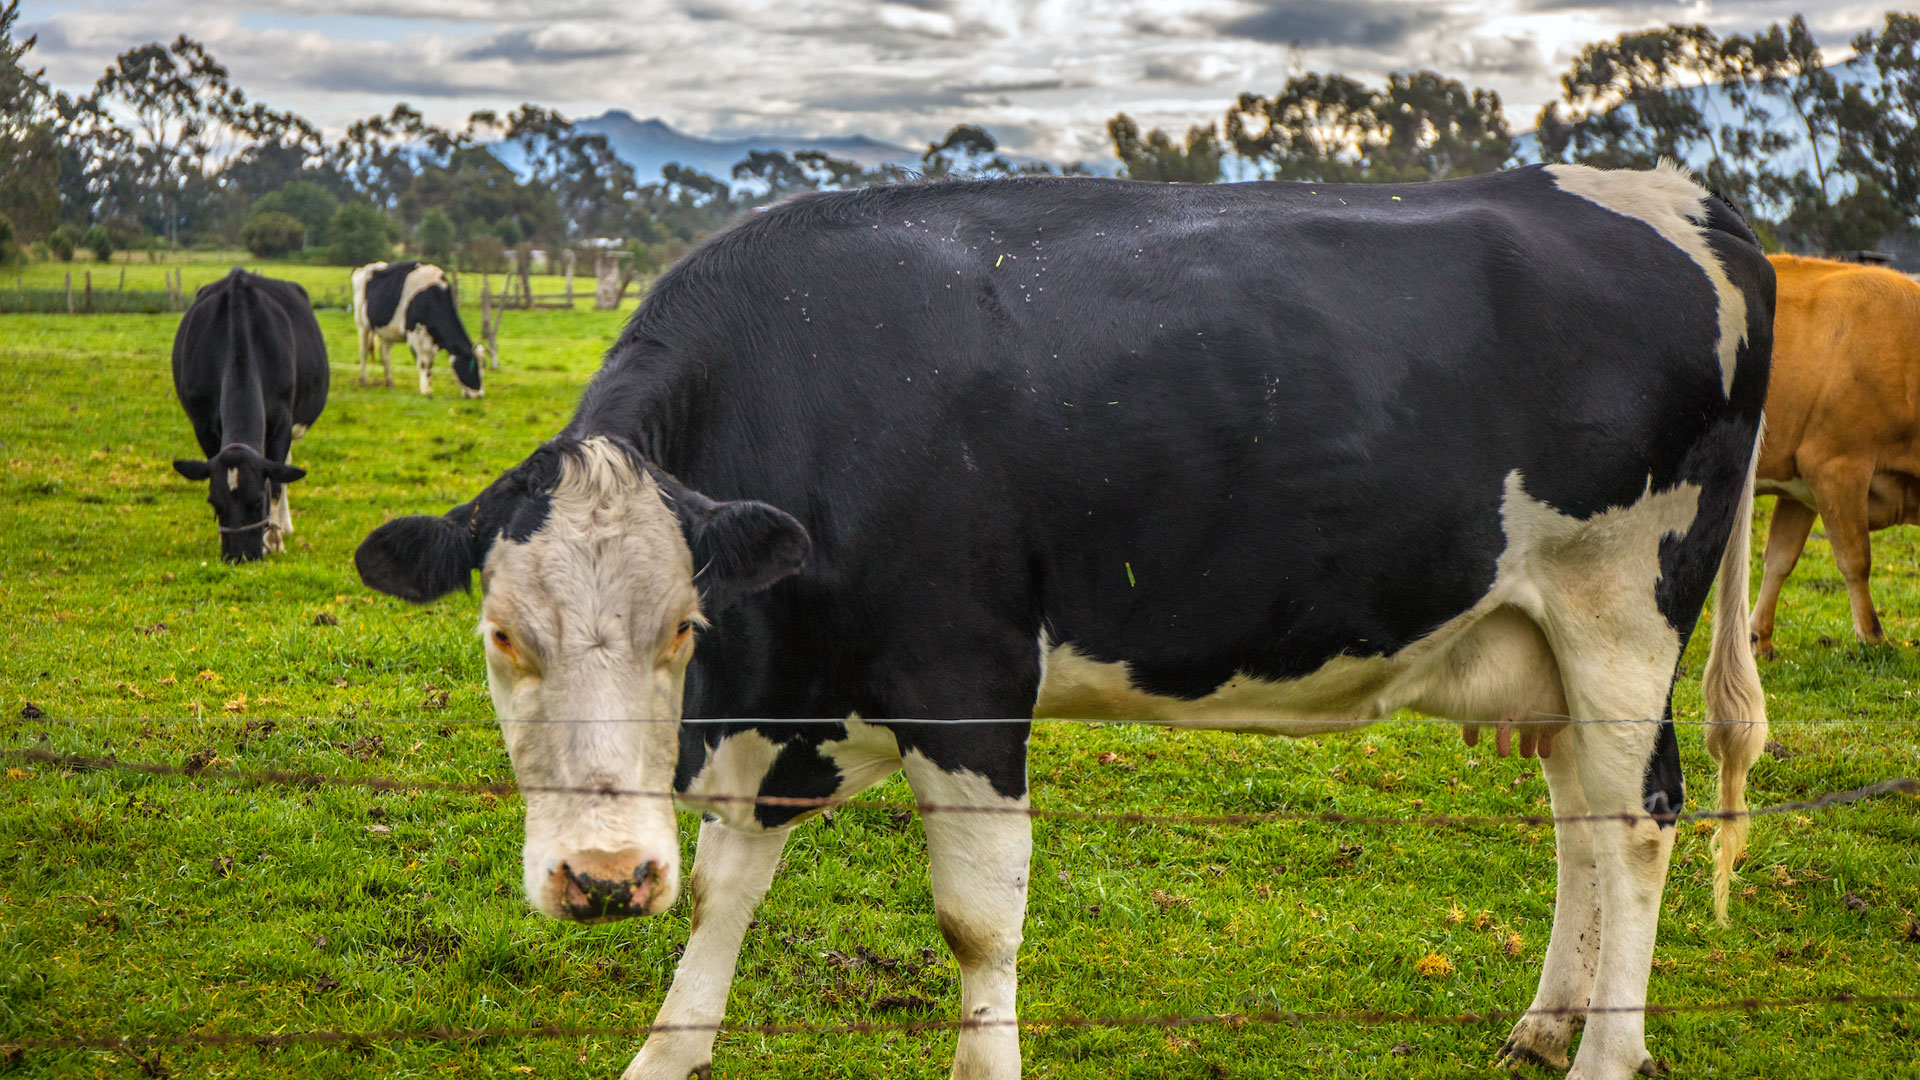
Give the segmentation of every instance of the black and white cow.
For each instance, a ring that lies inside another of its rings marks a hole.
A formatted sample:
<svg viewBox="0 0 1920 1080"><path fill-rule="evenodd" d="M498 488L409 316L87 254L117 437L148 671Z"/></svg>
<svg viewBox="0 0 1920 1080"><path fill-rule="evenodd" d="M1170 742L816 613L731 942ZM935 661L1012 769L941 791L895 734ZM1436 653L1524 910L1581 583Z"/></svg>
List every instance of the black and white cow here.
<svg viewBox="0 0 1920 1080"><path fill-rule="evenodd" d="M476 346L469 338L454 303L451 287L442 269L434 265L407 261L395 263L378 262L361 266L352 273L352 309L360 346L360 385L366 386L369 359L377 348L387 387L392 387L390 348L404 340L415 355L421 394L431 395L431 369L437 351L447 351L464 396L474 399L482 395L481 363L486 357L486 346Z"/></svg>
<svg viewBox="0 0 1920 1080"><path fill-rule="evenodd" d="M753 796L848 797L902 768L922 803L1013 811L929 814L925 822L937 919L963 974L955 1077L1016 1077L1015 968L1029 874L1025 717L1092 717L1295 735L1355 729L1405 707L1470 724L1510 725L1537 713L1577 716L1544 763L1556 815L1609 815L1560 827L1555 923L1534 1008L1512 1031L1503 1058L1565 1062L1577 1014L1591 1006L1573 1076L1618 1080L1649 1064L1641 1012L1683 780L1669 702L1679 660L1717 575L1719 612L1704 693L1722 806L1738 810L1766 725L1745 625L1751 468L1768 376L1774 281L1751 232L1731 210L1672 167L1641 174L1551 165L1435 184L1174 186L1058 178L885 187L792 200L716 236L657 282L560 435L444 517L402 517L372 532L355 557L369 586L417 602L453 592L482 571L481 627L492 695L526 804L524 889L540 912L585 921L662 911L680 885L673 806L627 792L673 788L682 806L707 812L691 879L693 932L657 1022L685 1026L649 1038L625 1075L678 1080L707 1066L742 936L802 810ZM1720 897L1744 835L1733 827L1719 851Z"/></svg>
<svg viewBox="0 0 1920 1080"><path fill-rule="evenodd" d="M189 480L209 483L209 502L215 511L223 558L230 562L250 561L284 549L284 536L294 531L286 485L305 476L305 470L290 465L291 442L302 438L324 409L331 376L324 341L305 290L296 283L267 278L236 268L225 278L200 288L177 330L171 361L176 393L191 422L206 459L175 459L173 468Z"/></svg>

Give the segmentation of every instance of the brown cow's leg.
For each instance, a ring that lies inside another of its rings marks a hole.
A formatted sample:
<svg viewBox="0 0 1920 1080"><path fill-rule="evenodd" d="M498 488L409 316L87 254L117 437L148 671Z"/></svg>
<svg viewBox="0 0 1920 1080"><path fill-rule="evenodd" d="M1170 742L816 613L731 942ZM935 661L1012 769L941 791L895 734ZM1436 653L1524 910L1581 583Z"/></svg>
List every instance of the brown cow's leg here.
<svg viewBox="0 0 1920 1080"><path fill-rule="evenodd" d="M1790 495L1777 496L1765 551L1763 576L1751 623L1756 655L1771 659L1776 656L1772 640L1775 623L1775 611L1782 586L1796 565L1802 553L1815 517L1815 511Z"/></svg>
<svg viewBox="0 0 1920 1080"><path fill-rule="evenodd" d="M1857 468L1843 462L1839 467L1826 471L1817 479L1815 490L1835 558L1847 586L1855 631L1860 640L1874 644L1884 643L1885 638L1870 594L1869 579L1871 562L1867 513L1871 467Z"/></svg>

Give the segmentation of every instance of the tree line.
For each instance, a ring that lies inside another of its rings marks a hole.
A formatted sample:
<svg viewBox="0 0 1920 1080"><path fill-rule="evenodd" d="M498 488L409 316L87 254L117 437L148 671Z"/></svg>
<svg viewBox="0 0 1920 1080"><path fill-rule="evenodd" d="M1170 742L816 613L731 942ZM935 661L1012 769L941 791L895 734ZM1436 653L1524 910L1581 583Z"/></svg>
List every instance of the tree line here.
<svg viewBox="0 0 1920 1080"><path fill-rule="evenodd" d="M1718 35L1705 26L1676 24L1627 34L1583 48L1560 79L1560 94L1537 115L1530 160L1583 163L1606 168L1649 168L1663 158L1694 164L1703 182L1742 208L1769 244L1819 252L1864 249L1920 218L1920 15L1888 11L1881 26L1856 36L1845 68L1830 67L1801 14L1752 35ZM1271 96L1243 93L1217 123L1196 124L1182 140L1158 130L1145 134L1123 113L1108 129L1127 174L1140 180L1215 182L1230 155L1255 176L1296 180L1378 182L1435 179L1487 171L1519 162L1518 146L1497 94L1425 71L1391 76L1384 87L1370 87L1342 75L1305 72Z"/></svg>
<svg viewBox="0 0 1920 1080"><path fill-rule="evenodd" d="M30 61L34 40L15 38L18 0L0 4L0 255L31 244L60 259L75 251L243 244L257 253L352 265L388 256L398 242L425 257L487 266L535 243L550 248L609 238L632 248L649 269L748 209L802 191L847 188L919 177L1088 171L1009 159L984 127L962 124L926 148L916 168L869 168L819 152L752 151L723 178L673 164L645 183L605 139L538 105L473 113L461 127L436 126L407 104L355 122L331 140L304 118L251 99L203 44L185 36L124 51L85 94L54 91ZM1630 33L1582 49L1536 120L1531 159L1646 168L1664 157L1696 164L1705 182L1743 208L1768 240L1806 251L1864 248L1920 217L1920 16L1888 12L1883 26L1855 37L1851 72L1828 67L1802 16L1747 37L1684 24ZM1444 178L1494 170L1522 159L1498 94L1423 70L1370 86L1340 74L1300 73L1271 96L1242 93L1218 121L1195 124L1181 138L1116 115L1107 130L1125 176L1157 182L1213 183L1227 174L1332 182L1378 182Z"/></svg>

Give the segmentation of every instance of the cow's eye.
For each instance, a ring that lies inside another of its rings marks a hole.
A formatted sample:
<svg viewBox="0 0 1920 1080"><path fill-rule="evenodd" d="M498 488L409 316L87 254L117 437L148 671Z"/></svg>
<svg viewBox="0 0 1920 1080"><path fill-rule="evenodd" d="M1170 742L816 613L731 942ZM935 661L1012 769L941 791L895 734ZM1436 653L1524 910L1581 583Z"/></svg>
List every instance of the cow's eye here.
<svg viewBox="0 0 1920 1080"><path fill-rule="evenodd" d="M675 636L670 647L670 651L677 651L686 644L693 632L693 626L691 621L682 621L677 628Z"/></svg>
<svg viewBox="0 0 1920 1080"><path fill-rule="evenodd" d="M503 629L495 628L492 633L492 639L495 644L503 650L511 650L513 646L511 636Z"/></svg>

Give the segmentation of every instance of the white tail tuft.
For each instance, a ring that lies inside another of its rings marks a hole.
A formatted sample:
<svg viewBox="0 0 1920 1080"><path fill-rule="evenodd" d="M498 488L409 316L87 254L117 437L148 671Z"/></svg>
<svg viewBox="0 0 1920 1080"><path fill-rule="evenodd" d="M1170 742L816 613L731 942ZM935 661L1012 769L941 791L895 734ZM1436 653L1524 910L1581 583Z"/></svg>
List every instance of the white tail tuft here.
<svg viewBox="0 0 1920 1080"><path fill-rule="evenodd" d="M1768 732L1763 694L1750 642L1748 588L1755 477L1761 434L1756 432L1755 447L1717 577L1711 647L1703 678L1706 722L1706 748L1718 765L1718 808L1721 813L1741 815L1721 818L1713 848L1715 861L1714 904L1717 919L1725 924L1734 865L1744 851L1750 822L1745 795L1748 773L1763 751Z"/></svg>

